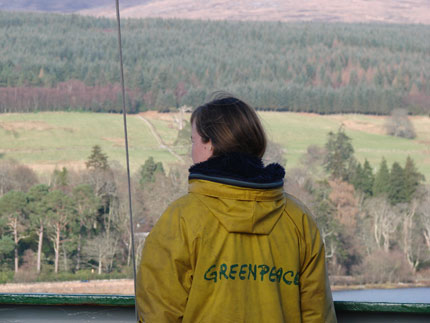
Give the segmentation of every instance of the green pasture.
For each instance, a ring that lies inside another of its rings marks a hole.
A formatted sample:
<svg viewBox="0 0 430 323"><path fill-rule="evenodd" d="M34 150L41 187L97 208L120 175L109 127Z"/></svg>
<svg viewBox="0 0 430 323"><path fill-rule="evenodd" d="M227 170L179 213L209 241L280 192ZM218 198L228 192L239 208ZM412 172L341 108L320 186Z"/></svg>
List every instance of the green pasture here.
<svg viewBox="0 0 430 323"><path fill-rule="evenodd" d="M48 112L44 113L16 114L6 114L0 115L0 153L2 158L12 158L24 164L28 164L43 169L43 165L83 164L87 159L93 146L98 144L108 156L110 161L116 161L125 166L125 148L122 115L116 114ZM127 117L130 160L130 164L133 172L150 156L169 164L178 160L166 150L160 147L145 122L139 119L134 115Z"/></svg>
<svg viewBox="0 0 430 323"><path fill-rule="evenodd" d="M351 138L357 159L362 162L367 158L375 170L379 166L381 159L385 157L389 165L396 161L403 165L408 155L413 158L419 170L426 176L426 180L430 181L430 117L412 117L412 121L418 137L412 140L389 136L384 134L385 117L379 117L363 115L331 115L325 116L299 113L263 112L260 114L270 139L281 144L286 150L287 168L291 168L300 164L300 158L306 151L309 145L316 145L323 146L327 139L327 134L331 131L336 132L343 124L346 134Z"/></svg>
<svg viewBox="0 0 430 323"><path fill-rule="evenodd" d="M41 171L46 170L45 166L83 165L90 153L92 145L100 145L111 161L117 161L125 167L125 153L122 115L114 114L63 112L46 112L38 113L0 114L0 159L12 158L24 164L28 164ZM351 137L357 159L363 162L366 157L373 167L377 168L383 155L390 165L396 160L403 165L408 154L414 159L419 170L430 180L430 117L411 117L418 137L413 140L398 138L385 135L383 129L386 118L366 115L335 115L323 116L310 114L277 112L260 112L261 116L270 140L280 143L285 150L288 169L300 165L300 160L310 144L324 146L329 131L336 131L343 124L347 135ZM129 115L127 119L131 170L136 171L150 155L157 161L162 161L167 168L170 163L175 163L179 160L167 150L159 145L147 124L138 115ZM178 129L173 117L161 117L156 114L149 114L144 117L150 121L165 144L171 146L176 139ZM187 152L188 147L171 147L176 153Z"/></svg>

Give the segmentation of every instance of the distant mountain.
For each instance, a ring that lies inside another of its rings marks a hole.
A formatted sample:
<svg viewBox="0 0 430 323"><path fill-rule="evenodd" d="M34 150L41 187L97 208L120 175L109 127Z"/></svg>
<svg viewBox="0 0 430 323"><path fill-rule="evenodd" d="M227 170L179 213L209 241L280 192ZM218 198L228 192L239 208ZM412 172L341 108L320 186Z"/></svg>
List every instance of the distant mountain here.
<svg viewBox="0 0 430 323"><path fill-rule="evenodd" d="M270 21L311 21L346 22L380 22L408 24L430 24L430 0L357 0L353 1L343 0L242 0L207 0L203 1L197 0L120 0L121 16L134 18L153 17L213 20L247 20ZM14 0L0 0L0 10L15 10L60 12L67 13L79 13L87 15L111 17L115 17L115 0Z"/></svg>
<svg viewBox="0 0 430 323"><path fill-rule="evenodd" d="M104 11L107 11L111 8L115 8L115 0L60 0L62 1L54 0L0 0L0 10L19 11L33 11L48 12L71 13L75 13L84 10L95 10L96 13L99 7ZM121 8L127 8L131 6L136 6L143 5L151 0L120 0Z"/></svg>

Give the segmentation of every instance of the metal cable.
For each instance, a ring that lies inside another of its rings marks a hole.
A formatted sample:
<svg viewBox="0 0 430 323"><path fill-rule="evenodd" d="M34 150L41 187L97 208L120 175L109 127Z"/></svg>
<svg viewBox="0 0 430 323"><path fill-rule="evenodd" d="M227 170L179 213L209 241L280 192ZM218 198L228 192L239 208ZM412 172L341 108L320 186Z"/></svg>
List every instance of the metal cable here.
<svg viewBox="0 0 430 323"><path fill-rule="evenodd" d="M134 294L136 298L136 262L135 258L134 235L132 209L131 184L130 176L129 155L128 144L127 125L126 114L125 91L123 65L122 51L121 32L120 19L119 0L116 0L116 11L118 30L118 45L119 49L120 69L121 78L122 96L122 102L123 108L122 110L123 114L124 128L125 140L126 156L127 172L128 188L129 204L130 226L131 241L132 247L132 252L134 283ZM135 297L135 311L136 321L139 321L137 310L136 301Z"/></svg>

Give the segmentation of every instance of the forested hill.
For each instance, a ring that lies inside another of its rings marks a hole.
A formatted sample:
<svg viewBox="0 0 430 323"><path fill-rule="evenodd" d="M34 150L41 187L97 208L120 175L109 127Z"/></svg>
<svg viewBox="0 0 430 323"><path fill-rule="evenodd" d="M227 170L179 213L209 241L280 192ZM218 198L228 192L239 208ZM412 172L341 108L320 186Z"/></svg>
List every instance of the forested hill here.
<svg viewBox="0 0 430 323"><path fill-rule="evenodd" d="M120 0L121 16L131 18L144 18L151 17L189 19L220 20L282 21L370 22L430 24L430 7L427 0L380 0L376 1L360 0L349 1L341 0L286 0L207 0L203 1L193 0ZM0 10L16 10L56 12L69 13L73 12L96 16L115 17L115 0L109 0L23 0L0 0Z"/></svg>
<svg viewBox="0 0 430 323"><path fill-rule="evenodd" d="M130 111L153 109L164 110L182 105L194 106L204 101L207 94L219 89L227 89L260 108L323 113L367 113L386 114L396 108L406 108L412 113L430 113L430 27L422 25L253 22L214 22L191 20L129 19L123 21L123 37L126 83ZM55 110L119 111L119 68L115 20L69 15L0 12L0 112Z"/></svg>
<svg viewBox="0 0 430 323"><path fill-rule="evenodd" d="M14 1L6 0L0 0L0 10L21 11L34 11L71 13L83 10L91 10L95 8L107 8L114 7L114 0L60 0L62 1L54 0L12 0ZM120 0L121 5L124 9L131 6L142 5L149 0Z"/></svg>

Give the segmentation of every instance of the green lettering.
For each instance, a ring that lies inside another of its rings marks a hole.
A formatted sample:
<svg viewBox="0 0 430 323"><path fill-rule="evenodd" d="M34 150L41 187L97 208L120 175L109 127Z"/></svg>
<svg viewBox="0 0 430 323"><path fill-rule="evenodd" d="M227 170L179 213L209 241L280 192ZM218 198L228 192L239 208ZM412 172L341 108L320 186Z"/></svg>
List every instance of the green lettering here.
<svg viewBox="0 0 430 323"><path fill-rule="evenodd" d="M280 267L276 273L276 275L278 283L280 283L281 279L282 279L282 275L283 271L282 266L281 269Z"/></svg>
<svg viewBox="0 0 430 323"><path fill-rule="evenodd" d="M241 280L245 280L246 278L246 277L242 275L245 274L246 274L246 270L244 269L249 265L245 264L242 264L244 265L241 265L239 273L239 277Z"/></svg>
<svg viewBox="0 0 430 323"><path fill-rule="evenodd" d="M235 264L231 265L230 269L229 278L233 280L235 280L235 276L234 276L237 272L237 271L233 269L239 266L238 265L238 264Z"/></svg>
<svg viewBox="0 0 430 323"><path fill-rule="evenodd" d="M297 272L294 279L294 283L295 285L299 285L299 273Z"/></svg>
<svg viewBox="0 0 430 323"><path fill-rule="evenodd" d="M213 280L216 284L217 280L217 274L216 270L212 271L211 270L216 267L216 265L212 265L206 272L204 275L204 279L209 280Z"/></svg>
<svg viewBox="0 0 430 323"><path fill-rule="evenodd" d="M250 275L252 274L254 278L255 281L256 279L257 266L255 264L253 269L251 264L249 264L249 269L248 280L250 279Z"/></svg>
<svg viewBox="0 0 430 323"><path fill-rule="evenodd" d="M263 281L263 279L264 275L268 273L269 271L269 269L270 267L266 265L259 265L258 268L261 268L260 273L261 277L261 281Z"/></svg>
<svg viewBox="0 0 430 323"><path fill-rule="evenodd" d="M271 282L275 282L277 278L276 275L276 268L275 266L271 268L269 275L269 279Z"/></svg>
<svg viewBox="0 0 430 323"><path fill-rule="evenodd" d="M283 280L287 285L291 285L292 281L286 280L285 276L288 274L290 274L291 277L294 277L294 273L292 271L288 271L286 272L285 272L283 276Z"/></svg>
<svg viewBox="0 0 430 323"><path fill-rule="evenodd" d="M219 277L220 281L221 279L221 275L223 275L227 280L228 278L228 277L226 273L228 266L225 264L221 264L220 268Z"/></svg>

